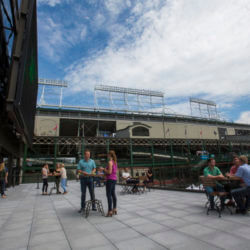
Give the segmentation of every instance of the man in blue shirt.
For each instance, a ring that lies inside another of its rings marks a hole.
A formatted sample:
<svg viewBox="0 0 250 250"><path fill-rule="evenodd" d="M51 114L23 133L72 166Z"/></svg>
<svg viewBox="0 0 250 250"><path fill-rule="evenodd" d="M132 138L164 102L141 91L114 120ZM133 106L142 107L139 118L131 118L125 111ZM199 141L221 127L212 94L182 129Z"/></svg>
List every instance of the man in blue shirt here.
<svg viewBox="0 0 250 250"><path fill-rule="evenodd" d="M90 158L90 152L87 148L84 153L84 159L82 159L79 161L77 169L80 177L81 193L81 207L79 211L79 213L80 213L84 212L85 208L86 192L87 187L88 187L91 199L91 200L95 200L94 189L93 177L89 175L92 174L94 174L96 171L96 166L95 161ZM92 206L92 210L96 210L95 204L93 202Z"/></svg>
<svg viewBox="0 0 250 250"><path fill-rule="evenodd" d="M237 208L237 212L239 212L245 215L250 204L250 178L250 167L248 164L248 158L245 156L241 156L239 157L240 161L240 165L241 164L234 176L232 176L230 177L236 180L242 180L245 182L244 183L241 188L233 189L231 192L233 197L237 204L238 210ZM246 198L246 201L244 205L244 202L244 198Z"/></svg>

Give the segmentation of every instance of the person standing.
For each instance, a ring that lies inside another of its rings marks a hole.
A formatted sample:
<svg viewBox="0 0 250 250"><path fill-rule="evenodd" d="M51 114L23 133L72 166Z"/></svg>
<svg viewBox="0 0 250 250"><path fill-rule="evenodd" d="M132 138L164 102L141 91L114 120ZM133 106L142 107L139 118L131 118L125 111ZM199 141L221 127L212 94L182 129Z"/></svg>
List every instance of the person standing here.
<svg viewBox="0 0 250 250"><path fill-rule="evenodd" d="M1 196L2 198L6 198L7 196L5 194L5 183L6 185L8 181L7 178L7 173L5 169L5 165L4 162L1 162L0 165L0 182Z"/></svg>
<svg viewBox="0 0 250 250"><path fill-rule="evenodd" d="M106 175L106 193L108 204L108 212L106 216L107 217L112 217L113 214L117 215L117 199L115 191L115 188L117 180L117 158L115 153L112 149L110 152L109 150L108 157L109 161L108 162L108 166L104 169L105 168L100 168L100 170L103 170Z"/></svg>
<svg viewBox="0 0 250 250"><path fill-rule="evenodd" d="M54 171L55 181L56 186L57 194L61 194L61 193L59 189L60 182L61 170L60 165L58 162L56 165L56 170Z"/></svg>
<svg viewBox="0 0 250 250"><path fill-rule="evenodd" d="M61 177L61 187L62 187L64 191L63 194L67 194L66 181L67 183L67 173L64 165L62 162L61 167L60 173Z"/></svg>
<svg viewBox="0 0 250 250"><path fill-rule="evenodd" d="M42 170L42 177L43 181L42 192L43 195L47 195L48 193L47 194L48 184L48 177L50 172L49 171L48 164L44 164Z"/></svg>
<svg viewBox="0 0 250 250"><path fill-rule="evenodd" d="M90 150L86 149L84 153L84 159L82 159L79 161L77 169L79 174L81 190L81 207L79 211L77 212L81 213L84 212L85 208L86 192L87 187L88 187L91 199L93 202L94 200L95 200L94 187L93 177L89 175L96 173L96 165L94 160L90 158ZM95 203L94 202L92 204L92 210L96 211Z"/></svg>

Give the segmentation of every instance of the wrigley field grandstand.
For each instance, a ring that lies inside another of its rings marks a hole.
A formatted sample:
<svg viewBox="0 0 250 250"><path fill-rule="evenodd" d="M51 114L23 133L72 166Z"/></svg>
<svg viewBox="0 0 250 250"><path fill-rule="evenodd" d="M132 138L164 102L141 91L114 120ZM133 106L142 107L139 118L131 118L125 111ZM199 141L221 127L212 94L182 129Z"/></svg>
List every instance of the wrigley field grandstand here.
<svg viewBox="0 0 250 250"><path fill-rule="evenodd" d="M234 154L248 154L250 147L250 126L245 124L239 124L222 120L214 102L190 97L190 107L192 116L187 116L167 113L164 101L164 94L160 92L125 88L114 87L103 85L96 85L94 92L94 107L63 106L63 92L67 87L67 82L55 80L39 79L39 97L36 111L34 135L32 146L25 146L24 153L23 170L26 176L30 176L40 170L42 162L48 162L53 166L57 161L65 162L68 169L72 169L70 177L74 178L76 165L86 148L90 149L92 156L96 161L98 165L104 166L106 162L106 154L111 149L116 150L119 160L119 169L129 167L134 175L139 175L149 168L153 168L156 178L155 183L163 187L185 188L198 182L198 178L209 156L215 157L218 164L222 169L227 170ZM53 92L54 105L48 102L51 89L57 89L58 95ZM55 97L58 97L58 103L55 105Z"/></svg>

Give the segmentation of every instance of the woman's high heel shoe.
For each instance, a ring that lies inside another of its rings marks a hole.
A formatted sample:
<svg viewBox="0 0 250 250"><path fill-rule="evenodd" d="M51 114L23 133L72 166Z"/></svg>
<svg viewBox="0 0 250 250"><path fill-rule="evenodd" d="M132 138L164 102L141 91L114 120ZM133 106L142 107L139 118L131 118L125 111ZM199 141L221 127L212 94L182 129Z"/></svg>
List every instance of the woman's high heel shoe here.
<svg viewBox="0 0 250 250"><path fill-rule="evenodd" d="M117 210L115 209L113 209L113 213L112 211L113 215L117 215Z"/></svg>
<svg viewBox="0 0 250 250"><path fill-rule="evenodd" d="M112 217L112 212L108 212L106 216L107 217Z"/></svg>

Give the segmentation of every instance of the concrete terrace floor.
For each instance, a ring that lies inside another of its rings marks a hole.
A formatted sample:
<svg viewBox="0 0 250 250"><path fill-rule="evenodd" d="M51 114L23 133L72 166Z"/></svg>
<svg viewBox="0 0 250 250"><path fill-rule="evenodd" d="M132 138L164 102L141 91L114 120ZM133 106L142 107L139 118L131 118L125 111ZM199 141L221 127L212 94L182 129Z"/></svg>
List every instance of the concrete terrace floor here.
<svg viewBox="0 0 250 250"><path fill-rule="evenodd" d="M204 208L205 200L205 194L157 190L140 195L119 195L120 186L117 186L118 202L118 215L111 218L103 217L96 212L91 212L87 219L77 213L80 201L80 184L72 181L68 183L69 194L63 195L41 196L41 190L36 190L36 184L25 184L9 189L7 199L0 199L0 249L6 250L11 249L55 250L72 249L97 249L101 250L124 249L187 249L198 250L229 249L250 249L250 216L234 215L224 212L221 219L215 212L207 216ZM102 200L105 210L107 209L105 188L95 188L96 197Z"/></svg>

